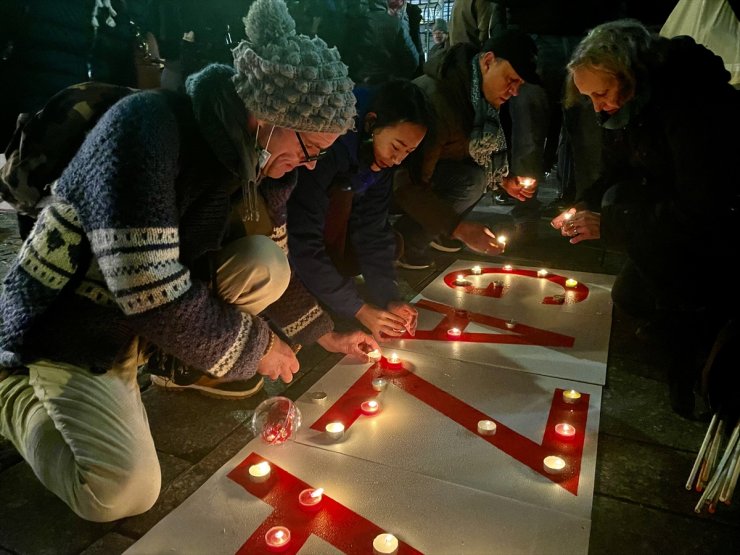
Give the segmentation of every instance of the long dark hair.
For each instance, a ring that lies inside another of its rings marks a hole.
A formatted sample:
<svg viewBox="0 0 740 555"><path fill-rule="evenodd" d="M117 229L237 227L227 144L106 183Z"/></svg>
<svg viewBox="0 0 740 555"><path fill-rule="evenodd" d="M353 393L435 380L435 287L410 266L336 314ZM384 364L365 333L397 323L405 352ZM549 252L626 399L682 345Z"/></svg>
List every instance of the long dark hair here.
<svg viewBox="0 0 740 555"><path fill-rule="evenodd" d="M423 146L433 140L436 117L432 106L426 94L418 85L407 79L392 79L378 86L368 105L368 112L374 112L377 116L372 126L376 129L405 122L418 124L425 127L427 131L419 147L406 158L403 163L415 166L420 163L420 154L423 150Z"/></svg>

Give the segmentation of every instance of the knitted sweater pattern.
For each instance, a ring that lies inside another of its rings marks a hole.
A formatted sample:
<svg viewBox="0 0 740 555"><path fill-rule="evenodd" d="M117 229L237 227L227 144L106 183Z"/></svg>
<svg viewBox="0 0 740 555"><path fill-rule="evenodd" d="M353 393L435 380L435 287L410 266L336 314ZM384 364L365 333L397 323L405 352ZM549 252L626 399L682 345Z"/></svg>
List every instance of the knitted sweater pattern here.
<svg viewBox="0 0 740 555"><path fill-rule="evenodd" d="M243 313L217 297L195 274L196 262L220 247L229 213L229 196L235 177L216 158L200 132L188 97L141 91L115 104L93 129L55 186L56 202L45 209L5 280L0 305L0 365L24 364L41 357L77 364L95 370L106 370L137 334L188 364L219 378L244 379L253 376L268 339L268 327L260 318Z"/></svg>

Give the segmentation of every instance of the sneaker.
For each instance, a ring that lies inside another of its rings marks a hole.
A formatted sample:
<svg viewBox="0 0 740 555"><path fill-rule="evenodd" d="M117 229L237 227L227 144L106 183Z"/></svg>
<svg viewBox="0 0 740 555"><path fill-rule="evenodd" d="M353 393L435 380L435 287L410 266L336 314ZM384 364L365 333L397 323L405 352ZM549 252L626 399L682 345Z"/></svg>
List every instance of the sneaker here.
<svg viewBox="0 0 740 555"><path fill-rule="evenodd" d="M441 252L454 253L461 251L464 246L463 242L456 239L444 236L441 236L430 242L430 246L436 250Z"/></svg>
<svg viewBox="0 0 740 555"><path fill-rule="evenodd" d="M495 194L494 195L494 204L501 206L509 206L515 204L515 199L508 194L504 190Z"/></svg>
<svg viewBox="0 0 740 555"><path fill-rule="evenodd" d="M170 391L194 390L209 396L228 399L246 399L256 394L262 389L264 382L262 376L257 374L250 379L235 381L228 381L212 378L195 369L186 366L178 360L171 356L158 354L151 357L156 360L156 364L148 364L152 384ZM167 369L163 374L162 369Z"/></svg>
<svg viewBox="0 0 740 555"><path fill-rule="evenodd" d="M193 383L187 384L179 384L174 380L163 376L151 375L152 384L170 391L180 391L188 389L192 389L209 396L220 398L239 400L251 397L257 393L262 389L264 382L262 376L256 375L252 378L248 380L238 381L226 381L210 378L204 374Z"/></svg>
<svg viewBox="0 0 740 555"><path fill-rule="evenodd" d="M430 268L434 266L434 261L427 254L417 255L413 255L409 253L403 254L395 264L399 267L410 270L421 270Z"/></svg>

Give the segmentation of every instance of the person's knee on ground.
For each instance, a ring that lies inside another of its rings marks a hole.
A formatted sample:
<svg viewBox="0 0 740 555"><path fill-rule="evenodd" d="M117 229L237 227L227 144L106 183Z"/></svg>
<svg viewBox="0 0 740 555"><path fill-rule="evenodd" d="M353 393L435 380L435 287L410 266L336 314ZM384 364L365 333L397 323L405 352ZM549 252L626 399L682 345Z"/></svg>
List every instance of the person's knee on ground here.
<svg viewBox="0 0 740 555"><path fill-rule="evenodd" d="M273 240L265 236L248 236L235 241L225 246L217 255L217 279L219 296L243 311L252 314L257 314L281 297L287 288L290 280L291 271L286 255Z"/></svg>

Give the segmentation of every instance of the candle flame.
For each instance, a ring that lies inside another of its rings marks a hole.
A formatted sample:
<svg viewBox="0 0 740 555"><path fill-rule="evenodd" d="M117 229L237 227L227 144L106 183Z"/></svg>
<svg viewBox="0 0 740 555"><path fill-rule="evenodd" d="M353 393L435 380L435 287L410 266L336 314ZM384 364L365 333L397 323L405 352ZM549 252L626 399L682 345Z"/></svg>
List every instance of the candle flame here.
<svg viewBox="0 0 740 555"><path fill-rule="evenodd" d="M322 497L324 490L323 488L319 488L314 490L310 493L310 496L313 498L318 498L320 499Z"/></svg>
<svg viewBox="0 0 740 555"><path fill-rule="evenodd" d="M391 362L395 363L399 361L399 357L398 357L397 353L393 352L391 355L390 360Z"/></svg>
<svg viewBox="0 0 740 555"><path fill-rule="evenodd" d="M385 541L387 544L391 544L393 542L394 536L390 534L387 534L385 537Z"/></svg>
<svg viewBox="0 0 740 555"><path fill-rule="evenodd" d="M265 473L269 471L270 470L270 466L268 462L264 461L259 463L256 466L258 471Z"/></svg>
<svg viewBox="0 0 740 555"><path fill-rule="evenodd" d="M368 405L369 405L370 408L377 408L378 404L376 401L369 401Z"/></svg>
<svg viewBox="0 0 740 555"><path fill-rule="evenodd" d="M505 245L507 241L507 237L505 236L499 236L497 239L497 240L500 244Z"/></svg>
<svg viewBox="0 0 740 555"><path fill-rule="evenodd" d="M275 538L279 540L283 540L285 533L281 530L280 530L275 533Z"/></svg>
<svg viewBox="0 0 740 555"><path fill-rule="evenodd" d="M573 212L568 211L563 215L563 219L567 221L568 220L570 220L573 216Z"/></svg>

